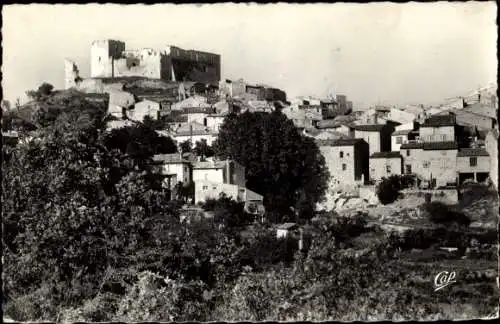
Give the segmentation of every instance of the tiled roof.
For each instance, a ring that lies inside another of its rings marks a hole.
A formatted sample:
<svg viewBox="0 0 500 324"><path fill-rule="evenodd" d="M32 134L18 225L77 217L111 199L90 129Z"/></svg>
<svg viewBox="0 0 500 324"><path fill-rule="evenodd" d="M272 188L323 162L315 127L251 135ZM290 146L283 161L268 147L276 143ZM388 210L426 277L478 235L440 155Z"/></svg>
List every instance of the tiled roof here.
<svg viewBox="0 0 500 324"><path fill-rule="evenodd" d="M318 145L321 146L351 146L365 141L362 139L357 138L353 138L351 139L343 139L329 140L331 139L323 140L317 140Z"/></svg>
<svg viewBox="0 0 500 324"><path fill-rule="evenodd" d="M457 157L464 157L483 156L489 156L488 152L483 148L463 148L457 153Z"/></svg>
<svg viewBox="0 0 500 324"><path fill-rule="evenodd" d="M378 132L382 130L386 125L384 124L374 124L370 125L353 125L353 128L356 130L363 131L367 131Z"/></svg>
<svg viewBox="0 0 500 324"><path fill-rule="evenodd" d="M194 163L193 168L196 169L216 169L225 168L226 166L226 161L201 161Z"/></svg>
<svg viewBox="0 0 500 324"><path fill-rule="evenodd" d="M409 143L405 143L400 146L400 149L422 149L423 147L423 143L419 142L407 142Z"/></svg>
<svg viewBox="0 0 500 324"><path fill-rule="evenodd" d="M458 149L458 147L457 143L453 142L426 142L428 143L424 143L423 148L425 150L449 150Z"/></svg>
<svg viewBox="0 0 500 324"><path fill-rule="evenodd" d="M402 135L406 135L410 134L413 130L399 130L394 132L393 131L392 136Z"/></svg>
<svg viewBox="0 0 500 324"><path fill-rule="evenodd" d="M394 152L376 152L371 155L370 158L399 158L401 157L400 152L396 151Z"/></svg>
<svg viewBox="0 0 500 324"><path fill-rule="evenodd" d="M454 115L434 115L426 119L422 125L422 127L431 127L450 126L454 126L456 121Z"/></svg>
<svg viewBox="0 0 500 324"><path fill-rule="evenodd" d="M172 153L174 154L158 154L153 156L153 160L154 162L169 163L189 163L189 161L183 158L180 154L176 153Z"/></svg>
<svg viewBox="0 0 500 324"><path fill-rule="evenodd" d="M288 230L297 226L297 224L295 223L283 223L285 224L281 224L276 227L279 229L283 229Z"/></svg>

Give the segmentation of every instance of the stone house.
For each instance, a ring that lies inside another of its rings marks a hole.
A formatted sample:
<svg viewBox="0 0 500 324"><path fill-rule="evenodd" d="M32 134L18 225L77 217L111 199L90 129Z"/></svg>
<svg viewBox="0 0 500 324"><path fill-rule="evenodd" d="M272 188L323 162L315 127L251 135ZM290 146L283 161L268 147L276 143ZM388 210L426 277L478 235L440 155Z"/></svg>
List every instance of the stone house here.
<svg viewBox="0 0 500 324"><path fill-rule="evenodd" d="M183 142L190 140L193 148L196 142L201 141L202 139L206 140L208 145L212 145L215 140L216 140L217 134L206 126L203 125L196 122L190 123L181 123L180 126L174 128L169 134L179 145Z"/></svg>
<svg viewBox="0 0 500 324"><path fill-rule="evenodd" d="M372 124L370 125L354 125L354 137L364 139L369 145L369 151L370 155L377 152L386 152L391 151L391 135L394 131L394 127L390 125L386 124Z"/></svg>
<svg viewBox="0 0 500 324"><path fill-rule="evenodd" d="M445 115L434 115L426 119L420 127L420 138L425 142L449 142L456 141L455 129L456 123L456 119L454 114L449 114Z"/></svg>
<svg viewBox="0 0 500 324"><path fill-rule="evenodd" d="M414 114L395 108L391 108L389 112L386 117L386 119L400 124L405 124L413 122L416 119Z"/></svg>
<svg viewBox="0 0 500 324"><path fill-rule="evenodd" d="M178 182L182 182L186 185L192 181L192 166L191 161L184 157L183 157L181 153L174 153L172 154L158 154L153 156L153 164L155 165L155 169L156 173L165 176L165 187L172 190Z"/></svg>
<svg viewBox="0 0 500 324"><path fill-rule="evenodd" d="M317 141L320 151L325 159L326 165L330 174L330 183L334 185L341 184L351 185L356 183L363 184L368 181L369 171L369 150L368 143L361 139L340 139L336 140L319 140Z"/></svg>
<svg viewBox="0 0 500 324"><path fill-rule="evenodd" d="M493 183L498 191L498 162L499 158L498 153L498 140L499 134L498 130L494 129L487 132L485 138L485 148L490 156L490 177Z"/></svg>
<svg viewBox="0 0 500 324"><path fill-rule="evenodd" d="M285 223L281 224L276 227L276 236L278 239L283 238L289 237L289 235L294 234L299 234L299 226L295 223L290 223Z"/></svg>
<svg viewBox="0 0 500 324"><path fill-rule="evenodd" d="M401 130L395 130L391 135L391 147L392 151L400 151L400 149L401 145L408 142L409 141L416 140L419 134L419 132L412 129L405 129Z"/></svg>
<svg viewBox="0 0 500 324"><path fill-rule="evenodd" d="M134 105L133 109L127 110L127 117L130 119L141 122L144 120L144 117L148 116L154 120L158 120L160 118L161 106L159 102L151 100L142 100Z"/></svg>
<svg viewBox="0 0 500 324"><path fill-rule="evenodd" d="M375 152L370 157L369 164L370 168L369 170L370 180L375 181L381 180L382 178L386 177L386 178L392 175L398 175L402 174L402 157L399 152Z"/></svg>
<svg viewBox="0 0 500 324"><path fill-rule="evenodd" d="M458 146L456 142L424 142L422 147L423 149L419 157L422 164L421 174L420 174L424 181L429 181L432 186L445 186L449 184L456 184L457 178L457 158Z"/></svg>
<svg viewBox="0 0 500 324"><path fill-rule="evenodd" d="M208 199L218 199L222 193L238 201L244 201L247 205L254 205L258 209L263 206L263 196L250 190L245 187L246 182L245 175L245 168L235 161L230 160L218 161L208 161L198 162L193 165L193 179L195 186L195 203L205 202Z"/></svg>
<svg viewBox="0 0 500 324"><path fill-rule="evenodd" d="M109 92L108 113L118 118L123 118L125 110L129 108L135 104L135 99L134 95L128 92L124 91L113 90Z"/></svg>
<svg viewBox="0 0 500 324"><path fill-rule="evenodd" d="M484 181L489 177L491 168L491 164L492 162L488 153L484 148L463 148L458 151L457 156L457 175L459 184L462 184L465 180L470 179L480 182Z"/></svg>
<svg viewBox="0 0 500 324"><path fill-rule="evenodd" d="M489 116L486 116L475 112L463 110L460 110L453 113L456 115L456 123L460 125L471 125L483 130L491 129L495 128L496 119Z"/></svg>
<svg viewBox="0 0 500 324"><path fill-rule="evenodd" d="M403 158L403 167L402 174L414 174L418 175L422 174L422 163L421 159L423 150L423 142L414 140L416 141L409 141L400 145L400 153Z"/></svg>
<svg viewBox="0 0 500 324"><path fill-rule="evenodd" d="M246 84L244 80L243 79L235 80L231 80L227 79L219 82L219 89L221 97L243 97L246 92Z"/></svg>

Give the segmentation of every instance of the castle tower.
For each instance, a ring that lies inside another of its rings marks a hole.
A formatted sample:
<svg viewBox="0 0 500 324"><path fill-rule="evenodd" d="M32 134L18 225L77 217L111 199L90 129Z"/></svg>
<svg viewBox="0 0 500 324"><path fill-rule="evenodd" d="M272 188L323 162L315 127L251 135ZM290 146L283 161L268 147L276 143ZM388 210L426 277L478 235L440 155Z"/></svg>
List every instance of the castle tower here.
<svg viewBox="0 0 500 324"><path fill-rule="evenodd" d="M72 61L68 59L65 59L65 89L69 89L77 86L77 85L81 80L80 76L79 75L79 71L77 65Z"/></svg>
<svg viewBox="0 0 500 324"><path fill-rule="evenodd" d="M114 68L114 60L120 58L125 49L125 43L121 41L115 40L98 40L92 42L91 48L91 52L90 73L92 78L97 77L115 77Z"/></svg>

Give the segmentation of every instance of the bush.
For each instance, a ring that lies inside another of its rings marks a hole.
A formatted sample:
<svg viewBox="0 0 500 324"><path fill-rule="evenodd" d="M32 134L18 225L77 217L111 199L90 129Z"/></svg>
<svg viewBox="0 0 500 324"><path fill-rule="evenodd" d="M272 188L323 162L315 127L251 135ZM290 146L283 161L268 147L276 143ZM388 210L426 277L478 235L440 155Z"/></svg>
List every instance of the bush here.
<svg viewBox="0 0 500 324"><path fill-rule="evenodd" d="M470 226L471 221L466 215L447 205L440 202L431 202L424 205L424 209L428 214L431 221L438 224L450 224L454 223L461 226Z"/></svg>
<svg viewBox="0 0 500 324"><path fill-rule="evenodd" d="M381 183L377 186L377 195L380 202L385 205L393 202L398 199L400 190L401 190L401 185L399 177L394 175L387 178L383 178Z"/></svg>

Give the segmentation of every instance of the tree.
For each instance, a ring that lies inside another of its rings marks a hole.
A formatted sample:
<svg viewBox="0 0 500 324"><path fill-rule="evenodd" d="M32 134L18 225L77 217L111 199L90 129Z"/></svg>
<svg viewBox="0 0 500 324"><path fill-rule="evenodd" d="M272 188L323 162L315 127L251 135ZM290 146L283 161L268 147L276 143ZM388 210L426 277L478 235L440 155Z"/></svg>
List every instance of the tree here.
<svg viewBox="0 0 500 324"><path fill-rule="evenodd" d="M192 144L190 140L183 141L185 142L180 143L180 149L182 153L192 152Z"/></svg>
<svg viewBox="0 0 500 324"><path fill-rule="evenodd" d="M193 150L195 154L199 156L203 159L203 158L210 157L214 156L214 152L211 146L207 144L207 143L206 139L200 139L202 140L196 142Z"/></svg>
<svg viewBox="0 0 500 324"><path fill-rule="evenodd" d="M26 94L30 99L35 100L39 100L50 95L51 94L54 87L50 84L45 82L39 86L37 90L30 90L26 92Z"/></svg>
<svg viewBox="0 0 500 324"><path fill-rule="evenodd" d="M391 176L388 178L383 178L381 182L377 188L377 195L381 203L385 205L393 202L398 199L400 190L401 189L399 177L395 176Z"/></svg>
<svg viewBox="0 0 500 324"><path fill-rule="evenodd" d="M251 113L247 112L240 115L231 115L227 117L221 128L217 139L213 146L217 156L221 158L231 158L245 166L247 184L248 188L264 196L264 203L267 211L281 215L290 213L290 206L294 206L298 202L309 201L312 205L321 200L326 189L327 180L329 176L326 168L324 159L315 143L301 135L290 120L284 115L278 112L270 113Z"/></svg>

